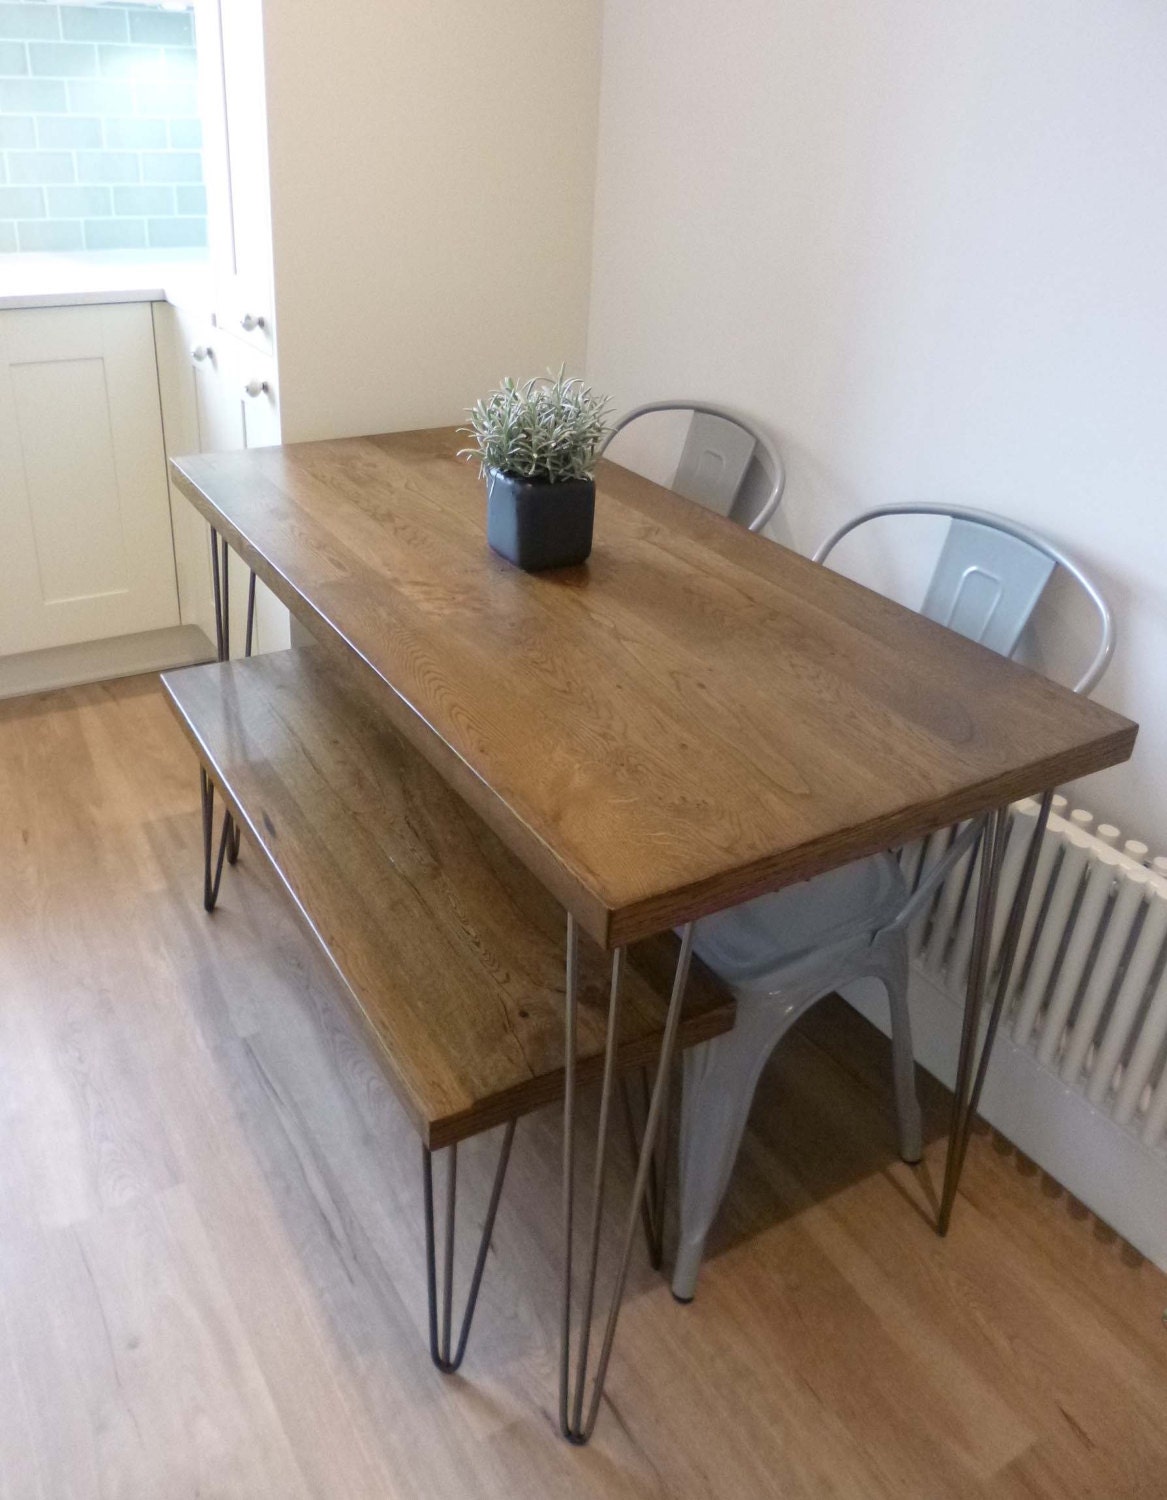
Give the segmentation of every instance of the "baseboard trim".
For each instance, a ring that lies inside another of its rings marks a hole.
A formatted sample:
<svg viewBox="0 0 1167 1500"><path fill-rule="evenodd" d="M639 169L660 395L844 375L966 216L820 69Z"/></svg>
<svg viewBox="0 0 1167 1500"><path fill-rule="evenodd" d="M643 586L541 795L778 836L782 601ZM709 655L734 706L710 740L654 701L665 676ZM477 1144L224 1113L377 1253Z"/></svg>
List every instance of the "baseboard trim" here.
<svg viewBox="0 0 1167 1500"><path fill-rule="evenodd" d="M182 625L152 631L24 653L0 658L0 700L51 690L214 660L215 650L205 633L196 625Z"/></svg>
<svg viewBox="0 0 1167 1500"><path fill-rule="evenodd" d="M1090 1104L1086 1097L1037 1061L1036 1057L1005 1034L998 1037L982 1096L980 1115L1154 1264L1167 1272L1167 1152L1149 1146ZM954 1082L962 1011L949 994L913 967L909 995L916 1059L926 1070L950 1088ZM887 1035L889 1028L886 998L879 986L861 982L842 991L849 1004Z"/></svg>

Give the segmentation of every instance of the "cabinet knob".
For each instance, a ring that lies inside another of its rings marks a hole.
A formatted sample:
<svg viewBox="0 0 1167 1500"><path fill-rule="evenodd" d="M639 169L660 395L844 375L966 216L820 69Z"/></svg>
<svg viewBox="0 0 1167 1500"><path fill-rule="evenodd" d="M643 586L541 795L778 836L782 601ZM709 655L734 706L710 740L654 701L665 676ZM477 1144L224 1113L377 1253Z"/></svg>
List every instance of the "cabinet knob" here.
<svg viewBox="0 0 1167 1500"><path fill-rule="evenodd" d="M192 358L197 362L203 362L209 358L213 358L214 351L210 346L198 345L191 350Z"/></svg>
<svg viewBox="0 0 1167 1500"><path fill-rule="evenodd" d="M255 316L249 313L244 313L240 320L240 325L244 330L249 332L259 328L265 328L265 320L263 316Z"/></svg>
<svg viewBox="0 0 1167 1500"><path fill-rule="evenodd" d="M251 398L255 398L269 391L269 387L268 382L257 379L251 379L244 387L244 391L247 396Z"/></svg>

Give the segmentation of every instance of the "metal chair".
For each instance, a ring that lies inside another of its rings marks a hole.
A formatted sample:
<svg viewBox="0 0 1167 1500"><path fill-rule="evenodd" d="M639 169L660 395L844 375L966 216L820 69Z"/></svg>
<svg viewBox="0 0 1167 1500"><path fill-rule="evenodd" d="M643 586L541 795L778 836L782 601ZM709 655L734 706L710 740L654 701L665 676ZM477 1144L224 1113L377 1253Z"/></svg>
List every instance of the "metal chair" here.
<svg viewBox="0 0 1167 1500"><path fill-rule="evenodd" d="M670 487L684 496L721 515L728 517L736 504L752 460L761 452L771 481L771 490L757 512L746 524L751 532L760 532L779 507L786 479L783 461L764 436L740 416L723 407L702 402L666 400L639 405L621 416L614 424L601 450L602 457L616 436L640 417L659 412L690 411L691 419L682 453Z"/></svg>
<svg viewBox="0 0 1167 1500"><path fill-rule="evenodd" d="M912 891L894 853L877 855L702 920L697 927L693 950L731 986L737 1000L737 1018L732 1031L685 1054L680 1148L680 1238L672 1283L674 1295L685 1302L693 1297L707 1234L730 1178L762 1067L785 1032L815 1002L830 992L861 979L878 979L889 997L900 1154L909 1163L920 1159L922 1144L907 1000L909 926L930 904L940 884L978 839L984 821L977 819L955 832L944 855L922 873ZM1114 651L1114 626L1105 598L1077 563L1041 536L1002 517L974 510L936 505L900 505L869 510L838 529L818 549L813 559L822 564L845 535L878 517L930 514L950 518L950 527L920 612L1001 654L1011 655L1054 569L1060 567L1083 588L1099 619L1099 645L1074 690L1086 694L1097 684Z"/></svg>

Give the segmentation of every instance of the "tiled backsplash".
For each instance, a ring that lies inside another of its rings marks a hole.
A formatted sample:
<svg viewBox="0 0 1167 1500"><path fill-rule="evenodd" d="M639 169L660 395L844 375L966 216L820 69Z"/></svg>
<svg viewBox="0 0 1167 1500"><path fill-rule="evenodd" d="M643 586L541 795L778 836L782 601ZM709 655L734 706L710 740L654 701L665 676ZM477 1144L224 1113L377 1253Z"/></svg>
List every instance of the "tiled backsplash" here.
<svg viewBox="0 0 1167 1500"><path fill-rule="evenodd" d="M198 248L206 245L206 207L202 173L192 13L146 5L50 4L43 0L0 0L0 252Z"/></svg>

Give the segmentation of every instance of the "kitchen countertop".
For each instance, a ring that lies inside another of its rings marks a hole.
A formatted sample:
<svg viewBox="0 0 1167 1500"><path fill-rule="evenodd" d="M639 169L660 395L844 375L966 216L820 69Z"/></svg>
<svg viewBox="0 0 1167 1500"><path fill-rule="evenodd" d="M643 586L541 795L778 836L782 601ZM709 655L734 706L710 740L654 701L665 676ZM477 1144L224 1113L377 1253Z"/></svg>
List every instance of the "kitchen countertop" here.
<svg viewBox="0 0 1167 1500"><path fill-rule="evenodd" d="M193 258L189 252L156 252L146 261L135 253L107 252L81 255L13 254L0 256L0 310L54 307L119 302L187 301L191 292L209 279L209 262L204 258Z"/></svg>

